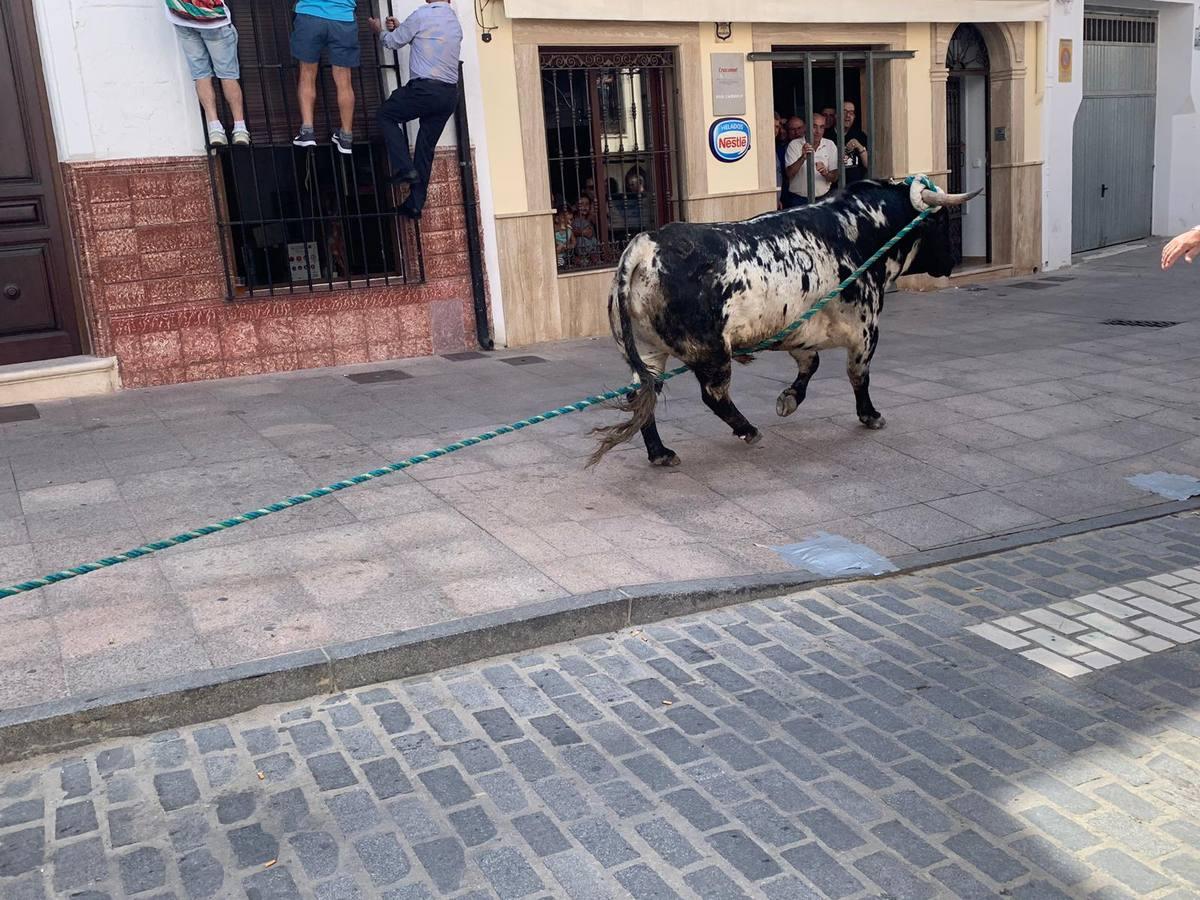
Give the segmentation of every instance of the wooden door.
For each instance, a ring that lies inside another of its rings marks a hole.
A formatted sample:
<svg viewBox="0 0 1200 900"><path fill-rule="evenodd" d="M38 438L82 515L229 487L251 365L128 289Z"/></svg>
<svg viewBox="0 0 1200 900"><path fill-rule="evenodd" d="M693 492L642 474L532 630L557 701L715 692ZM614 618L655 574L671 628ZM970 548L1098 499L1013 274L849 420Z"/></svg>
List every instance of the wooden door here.
<svg viewBox="0 0 1200 900"><path fill-rule="evenodd" d="M73 355L80 353L79 328L72 294L65 222L56 187L57 158L51 135L40 57L29 0L0 0L0 364L32 361Z"/></svg>

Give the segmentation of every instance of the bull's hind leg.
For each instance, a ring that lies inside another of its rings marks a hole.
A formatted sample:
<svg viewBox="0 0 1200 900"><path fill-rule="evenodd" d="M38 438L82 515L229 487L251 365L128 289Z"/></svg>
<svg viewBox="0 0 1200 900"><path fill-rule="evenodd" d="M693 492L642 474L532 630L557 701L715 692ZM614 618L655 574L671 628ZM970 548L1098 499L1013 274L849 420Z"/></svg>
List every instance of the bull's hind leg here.
<svg viewBox="0 0 1200 900"><path fill-rule="evenodd" d="M847 373L854 392L858 418L863 425L872 430L882 429L886 421L873 405L869 393L870 376L869 371L870 363L876 347L878 333L876 326L870 324L861 343L847 348Z"/></svg>
<svg viewBox="0 0 1200 900"><path fill-rule="evenodd" d="M788 351L798 365L798 374L793 384L779 395L776 406L777 415L784 417L791 415L805 399L808 384L818 369L819 365L819 353L814 350L795 349Z"/></svg>
<svg viewBox="0 0 1200 900"><path fill-rule="evenodd" d="M730 398L729 391L731 379L731 361L727 356L723 361L692 365L692 370L701 386L703 402L732 428L735 435L749 445L757 443L761 438L759 431L742 415Z"/></svg>
<svg viewBox="0 0 1200 900"><path fill-rule="evenodd" d="M658 430L655 418L651 415L649 421L640 429L647 452L651 465L669 467L677 466L681 463L674 451L664 445ZM649 369L656 375L660 375L665 369L668 358L666 354L648 354L643 357ZM662 382L656 382L653 389L660 395L663 388ZM639 390L648 390L649 386L643 386Z"/></svg>

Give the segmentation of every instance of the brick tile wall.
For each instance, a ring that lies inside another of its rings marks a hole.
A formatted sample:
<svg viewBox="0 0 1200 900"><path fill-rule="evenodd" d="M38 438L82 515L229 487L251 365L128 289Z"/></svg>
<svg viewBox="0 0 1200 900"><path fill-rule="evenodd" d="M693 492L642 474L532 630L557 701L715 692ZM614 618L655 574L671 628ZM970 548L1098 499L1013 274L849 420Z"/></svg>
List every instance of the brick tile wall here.
<svg viewBox="0 0 1200 900"><path fill-rule="evenodd" d="M192 157L63 164L72 230L79 263L87 322L95 354L117 356L124 386L134 387L452 352L475 345L465 225L453 148L437 153L421 231L426 277L424 284L362 288L229 302L224 298L225 280L206 159Z"/></svg>

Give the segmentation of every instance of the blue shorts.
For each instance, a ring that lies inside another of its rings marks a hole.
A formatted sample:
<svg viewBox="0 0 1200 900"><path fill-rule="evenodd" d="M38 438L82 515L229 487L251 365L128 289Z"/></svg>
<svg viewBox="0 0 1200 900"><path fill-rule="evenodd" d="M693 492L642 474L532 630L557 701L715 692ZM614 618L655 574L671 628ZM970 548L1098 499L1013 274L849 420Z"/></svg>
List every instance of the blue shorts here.
<svg viewBox="0 0 1200 900"><path fill-rule="evenodd" d="M191 77L195 80L216 76L224 80L237 80L240 76L238 53L238 32L231 23L215 29L203 29L184 26L175 26L179 42L187 60Z"/></svg>
<svg viewBox="0 0 1200 900"><path fill-rule="evenodd" d="M328 48L330 62L334 67L357 68L360 64L360 53L357 23L332 20L304 14L296 14L290 40L291 52L294 58L303 63L320 63L322 48Z"/></svg>

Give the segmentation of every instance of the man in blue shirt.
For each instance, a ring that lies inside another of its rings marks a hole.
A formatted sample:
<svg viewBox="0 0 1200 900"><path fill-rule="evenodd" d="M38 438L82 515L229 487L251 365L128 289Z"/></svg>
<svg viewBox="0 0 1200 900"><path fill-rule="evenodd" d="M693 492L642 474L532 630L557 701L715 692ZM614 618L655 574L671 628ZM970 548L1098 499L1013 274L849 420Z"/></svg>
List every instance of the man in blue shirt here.
<svg viewBox="0 0 1200 900"><path fill-rule="evenodd" d="M380 34L383 47L394 50L410 45L408 82L394 91L380 107L378 119L388 151L393 184L410 183L411 191L408 199L396 208L399 213L417 220L424 204L436 146L447 121L453 113L458 100L458 63L463 33L456 14L447 0L429 0L402 22L389 17L383 26L377 19L370 19L371 29ZM418 118L420 124L415 150L415 166L409 150L405 122Z"/></svg>
<svg viewBox="0 0 1200 900"><path fill-rule="evenodd" d="M360 53L355 15L356 0L298 0L291 39L291 53L299 62L300 71L297 92L301 115L301 128L293 143L301 147L312 147L317 143L313 124L318 70L322 50L327 48L337 95L340 123L340 129L333 134L332 141L341 154L351 154L355 96L352 83L352 71L360 65Z"/></svg>

